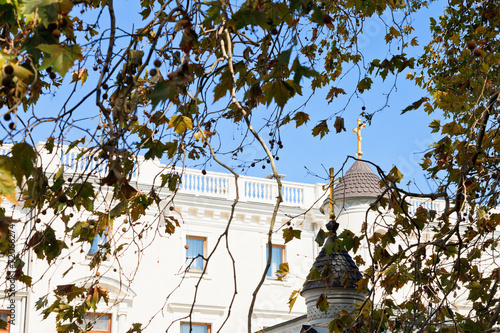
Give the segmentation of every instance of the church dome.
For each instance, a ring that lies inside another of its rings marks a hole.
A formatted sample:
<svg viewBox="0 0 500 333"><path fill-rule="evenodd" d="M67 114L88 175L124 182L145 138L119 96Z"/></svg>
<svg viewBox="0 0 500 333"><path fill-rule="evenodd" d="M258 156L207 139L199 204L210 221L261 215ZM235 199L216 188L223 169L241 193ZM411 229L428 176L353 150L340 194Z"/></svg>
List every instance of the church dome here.
<svg viewBox="0 0 500 333"><path fill-rule="evenodd" d="M341 288L356 288L356 284L362 277L362 276L357 266L347 251L337 251L333 250L327 257L326 252L327 244L334 241L334 237L329 237L325 245L316 259L308 276L307 280L302 289L302 292L312 289L325 289L334 287Z"/></svg>
<svg viewBox="0 0 500 333"><path fill-rule="evenodd" d="M380 179L366 163L361 160L357 160L346 173L339 183L334 187L334 196L335 200L355 198L374 198L379 196L383 191L380 187Z"/></svg>

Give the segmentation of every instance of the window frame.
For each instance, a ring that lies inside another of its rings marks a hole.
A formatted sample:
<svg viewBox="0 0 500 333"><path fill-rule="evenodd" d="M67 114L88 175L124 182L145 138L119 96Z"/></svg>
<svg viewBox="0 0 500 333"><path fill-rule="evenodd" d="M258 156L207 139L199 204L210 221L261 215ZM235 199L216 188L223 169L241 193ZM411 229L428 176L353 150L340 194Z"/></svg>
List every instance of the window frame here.
<svg viewBox="0 0 500 333"><path fill-rule="evenodd" d="M203 326L207 327L207 333L211 333L212 329L211 328L212 325L210 323L192 322L191 321L191 326ZM182 333L183 325L187 325L189 328L189 322L181 322L180 325L180 332Z"/></svg>
<svg viewBox="0 0 500 333"><path fill-rule="evenodd" d="M84 315L84 316L89 315L101 317L107 317L108 319L108 328L106 331L102 330L96 330L93 328L87 333L111 333L111 326L112 314L108 313L98 313L86 312Z"/></svg>
<svg viewBox="0 0 500 333"><path fill-rule="evenodd" d="M7 315L7 325L6 329L0 329L0 333L6 333L10 332L10 310L2 309L1 308L0 313L6 313Z"/></svg>
<svg viewBox="0 0 500 333"><path fill-rule="evenodd" d="M207 252L207 237L201 236L186 235L185 240L185 247L187 244L188 248L185 248L185 258L186 268L188 272L202 272L205 268L205 264L206 266L205 260ZM188 258L188 254L187 252L189 248L188 239L202 240L203 242L203 251L201 260L202 262L202 267L201 269L197 269L191 268L189 267L195 262L191 260L193 259L192 258Z"/></svg>
<svg viewBox="0 0 500 333"><path fill-rule="evenodd" d="M285 262L286 262L285 254L286 254L285 248L285 244L274 244L275 243L271 244L272 249L273 248L281 248L281 261L278 265L279 269L279 265ZM272 264L275 257L273 256L271 260L271 265L266 273L266 278L271 279L277 279L276 271L271 271ZM265 249L266 253L265 254L265 258L264 267L266 266L268 257L269 249L269 245L267 242Z"/></svg>

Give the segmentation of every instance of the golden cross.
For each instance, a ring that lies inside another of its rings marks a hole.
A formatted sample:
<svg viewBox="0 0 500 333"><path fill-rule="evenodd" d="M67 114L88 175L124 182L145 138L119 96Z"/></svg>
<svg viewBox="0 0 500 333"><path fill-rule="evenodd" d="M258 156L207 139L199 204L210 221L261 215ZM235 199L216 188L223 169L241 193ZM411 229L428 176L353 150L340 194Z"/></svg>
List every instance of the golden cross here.
<svg viewBox="0 0 500 333"><path fill-rule="evenodd" d="M330 220L334 220L335 219L334 206L335 202L334 201L334 169L332 168L329 169L330 190L330 199L329 197L330 205Z"/></svg>
<svg viewBox="0 0 500 333"><path fill-rule="evenodd" d="M329 172L329 183L325 185L322 186L323 190L325 190L329 187L330 193L329 199L330 207L330 214L329 216L330 220L335 220L334 207L335 202L334 201L334 169L330 167Z"/></svg>
<svg viewBox="0 0 500 333"><path fill-rule="evenodd" d="M365 128L366 126L365 124L361 124L361 121L358 117L357 122L357 127L352 130L357 136L357 150L358 148L356 155L359 159L360 158L364 155L363 154L361 150L361 139L362 141L361 133L361 129Z"/></svg>

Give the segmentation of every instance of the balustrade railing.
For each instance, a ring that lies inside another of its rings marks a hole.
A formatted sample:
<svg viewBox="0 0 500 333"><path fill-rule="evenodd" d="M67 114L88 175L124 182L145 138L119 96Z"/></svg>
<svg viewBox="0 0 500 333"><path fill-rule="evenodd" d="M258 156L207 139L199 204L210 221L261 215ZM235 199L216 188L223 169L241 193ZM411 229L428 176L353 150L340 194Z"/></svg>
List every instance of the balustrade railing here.
<svg viewBox="0 0 500 333"><path fill-rule="evenodd" d="M67 146L60 149L55 149L51 155L45 149L41 149L44 145L39 143L38 147L41 163L47 172L52 173L57 172L62 165L67 173L87 172L96 177L104 177L108 172L108 165L103 160L94 158L95 154L82 153L77 147L67 153ZM190 169L184 169L181 176L181 181L178 192L211 197L225 198L229 200L234 199L236 192L236 186L232 175L215 172L202 173L198 170ZM287 206L305 208L312 206L319 207L323 200L317 200L325 196L325 192L321 189L322 184L310 184L282 181L282 191L283 205ZM274 180L244 176L240 176L238 181L239 195L241 201L274 204L278 195L278 186ZM141 184L152 184L158 182L156 175L166 172L165 166L156 161L146 160L139 155L136 160L132 181ZM419 198L408 199L410 213L414 214L419 206L438 212L444 211L444 201ZM9 154L12 145L5 144L0 147L0 156Z"/></svg>
<svg viewBox="0 0 500 333"><path fill-rule="evenodd" d="M411 214L415 214L417 210L420 206L428 210L433 210L437 212L438 213L443 213L445 208L445 204L444 200L433 200L425 198L421 198L413 197L407 200L409 204L409 213Z"/></svg>

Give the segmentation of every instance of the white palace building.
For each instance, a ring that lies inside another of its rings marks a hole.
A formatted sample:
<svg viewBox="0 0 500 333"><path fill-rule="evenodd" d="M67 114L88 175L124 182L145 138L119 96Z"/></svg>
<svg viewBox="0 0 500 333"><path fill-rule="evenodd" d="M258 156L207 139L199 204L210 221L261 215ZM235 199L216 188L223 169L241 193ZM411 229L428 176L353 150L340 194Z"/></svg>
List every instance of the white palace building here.
<svg viewBox="0 0 500 333"><path fill-rule="evenodd" d="M143 323L146 332L160 332L185 333L190 331L189 316L191 312L191 332L198 333L220 332L247 333L247 319L252 295L265 269L268 233L277 193L277 186L275 180L243 176L239 176L239 199L226 240L222 235L226 229L237 189L232 175L228 174L186 169L182 171L182 181L173 205L168 201L172 194L165 188L159 194L165 204L161 213L158 209L147 211L139 225L132 226L124 221L115 224L106 239L95 239L93 246L84 247L79 243L72 244L68 236L64 240L70 248L63 251L63 259L52 265L40 260L30 251L23 254L25 273L33 277L33 285L31 289L18 282L6 290L0 304L0 318L11 321L7 329L0 332L23 333L55 333L55 316L51 315L45 321L36 306L37 301L49 294L58 286L72 284L87 286L91 276L99 275L98 285L107 289L110 297L108 305L101 301L95 313L88 313L85 319L95 321L93 333L126 333L134 323ZM276 222L272 245L272 266L260 290L253 309L252 331L298 333L316 325L316 332L326 332L318 326L327 319L315 309L315 298L324 286L312 284L305 288L301 297L290 312L287 304L292 291L301 289L312 266L325 259L315 241L316 234L328 221L328 209L322 207L327 194L321 183L316 185L283 181L283 199ZM340 227L358 232L370 204L380 192L378 178L365 162L356 161L335 189L336 206ZM45 222L60 232L55 235L62 240L64 223L54 218L50 210L37 222L29 212L3 201L7 214L21 221L12 225L12 233L16 239L16 253L22 249L36 221L41 229ZM77 176L83 169L82 162L76 162L76 150L49 154L40 146L40 162L50 180L62 165L65 179ZM138 157L137 168L130 185L146 193L161 180L154 177L165 167L151 160L145 160ZM91 270L89 266L92 255L104 241L109 241L112 249L127 243L118 258L105 260L99 268ZM286 227L289 220L294 229L301 230L301 238L285 244L280 228ZM281 262L289 263L290 273L282 282L274 274ZM165 232L165 220L173 217L182 225L171 235ZM108 205L109 193L101 193L94 206L97 211ZM413 206L428 205L439 211L439 202L426 202L416 199L411 202ZM344 291L339 291L348 302L359 301L360 296ZM353 260L341 256L333 260L349 266ZM102 169L89 180L95 182L105 174ZM10 146L3 144L0 154L9 154ZM7 267L8 255L0 258L1 267ZM334 304L340 298L334 294L328 296ZM133 230L148 229L141 237ZM230 308L235 289L236 280L237 293ZM234 259L235 271L227 247ZM332 305L332 311L343 307ZM205 267L207 273L201 277L201 272ZM207 264L204 258L212 254ZM53 296L48 296L49 303L54 300Z"/></svg>

